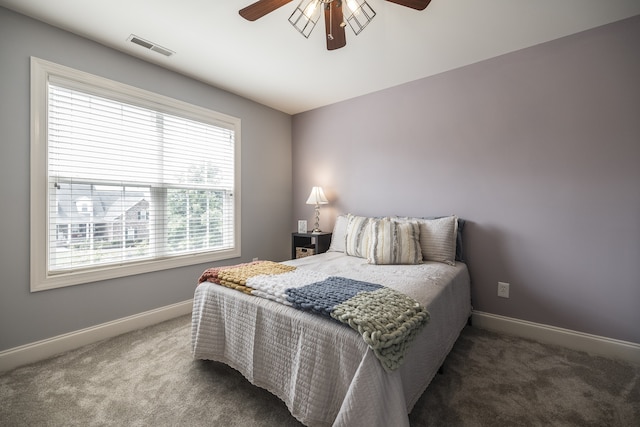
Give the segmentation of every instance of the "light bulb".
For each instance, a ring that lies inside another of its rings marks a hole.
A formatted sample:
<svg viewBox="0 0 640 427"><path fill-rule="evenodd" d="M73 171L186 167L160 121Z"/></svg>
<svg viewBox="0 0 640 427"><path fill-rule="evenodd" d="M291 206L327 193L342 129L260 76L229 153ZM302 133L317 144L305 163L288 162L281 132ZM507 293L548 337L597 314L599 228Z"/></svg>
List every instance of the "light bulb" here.
<svg viewBox="0 0 640 427"><path fill-rule="evenodd" d="M311 19L315 11L318 6L320 0L316 0L311 2L310 2L305 9L304 14L308 19Z"/></svg>
<svg viewBox="0 0 640 427"><path fill-rule="evenodd" d="M349 8L352 14L355 13L359 6L357 2L354 0L347 0L347 5Z"/></svg>

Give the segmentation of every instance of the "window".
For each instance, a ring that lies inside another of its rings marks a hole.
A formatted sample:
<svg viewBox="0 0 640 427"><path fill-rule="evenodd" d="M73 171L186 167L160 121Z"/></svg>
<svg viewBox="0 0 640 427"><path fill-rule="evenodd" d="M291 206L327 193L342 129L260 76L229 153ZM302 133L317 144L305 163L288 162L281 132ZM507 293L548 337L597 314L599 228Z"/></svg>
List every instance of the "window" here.
<svg viewBox="0 0 640 427"><path fill-rule="evenodd" d="M31 290L35 291L240 256L239 197L240 120L202 108L38 59L32 57L31 214Z"/></svg>

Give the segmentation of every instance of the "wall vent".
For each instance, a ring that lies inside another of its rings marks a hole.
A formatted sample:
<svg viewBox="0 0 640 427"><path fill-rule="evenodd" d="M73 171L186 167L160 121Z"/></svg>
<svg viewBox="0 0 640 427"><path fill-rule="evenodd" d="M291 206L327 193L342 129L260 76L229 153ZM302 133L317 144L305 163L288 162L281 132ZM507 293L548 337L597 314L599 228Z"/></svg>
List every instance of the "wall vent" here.
<svg viewBox="0 0 640 427"><path fill-rule="evenodd" d="M133 43L143 47L150 50L154 51L168 57L173 55L175 52L156 44L141 38L133 34L131 34L127 40Z"/></svg>

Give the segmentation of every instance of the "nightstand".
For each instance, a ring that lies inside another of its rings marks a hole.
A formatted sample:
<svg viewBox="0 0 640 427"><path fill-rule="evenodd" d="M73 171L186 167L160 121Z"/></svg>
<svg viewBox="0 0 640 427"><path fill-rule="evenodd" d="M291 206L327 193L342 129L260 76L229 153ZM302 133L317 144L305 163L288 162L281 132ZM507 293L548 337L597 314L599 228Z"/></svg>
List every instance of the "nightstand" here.
<svg viewBox="0 0 640 427"><path fill-rule="evenodd" d="M291 258L293 259L300 258L305 256L314 255L326 252L330 247L332 233L328 232L314 233L309 232L305 233L300 233L294 232L292 235L292 253Z"/></svg>

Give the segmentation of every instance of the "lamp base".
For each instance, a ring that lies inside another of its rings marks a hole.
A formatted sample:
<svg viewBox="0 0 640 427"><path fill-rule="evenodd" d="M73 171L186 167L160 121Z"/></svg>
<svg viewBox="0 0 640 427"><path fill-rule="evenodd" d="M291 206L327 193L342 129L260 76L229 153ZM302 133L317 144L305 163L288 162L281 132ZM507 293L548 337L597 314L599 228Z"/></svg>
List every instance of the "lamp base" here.
<svg viewBox="0 0 640 427"><path fill-rule="evenodd" d="M319 204L316 204L315 207L315 220L314 227L312 231L312 234L316 234L321 233L323 232L319 229Z"/></svg>

